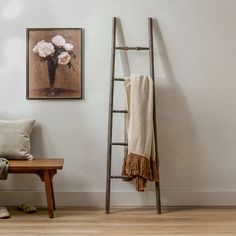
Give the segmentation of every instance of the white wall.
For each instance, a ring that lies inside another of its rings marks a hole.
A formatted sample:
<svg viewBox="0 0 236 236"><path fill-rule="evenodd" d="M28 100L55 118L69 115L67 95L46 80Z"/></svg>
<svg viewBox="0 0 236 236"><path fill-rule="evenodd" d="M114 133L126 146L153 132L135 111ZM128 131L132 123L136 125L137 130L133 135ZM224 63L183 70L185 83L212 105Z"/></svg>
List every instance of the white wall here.
<svg viewBox="0 0 236 236"><path fill-rule="evenodd" d="M55 178L55 188L60 205L70 205L83 204L100 205L104 202L106 158L110 49L112 16L120 16L127 45L147 45L147 17L152 16L154 21L156 79L157 83L158 138L159 144L162 197L165 204L193 204L197 205L216 204L236 204L236 133L236 108L235 104L236 94L236 29L235 0L121 0L117 1L105 0L43 0L39 1L25 0L0 0L0 119L16 119L35 116L37 124L32 136L32 153L44 157L64 157L66 166ZM27 101L25 97L26 61L25 36L27 27L84 27L84 100L69 101ZM40 193L43 189L38 177L23 176L9 176L8 181L1 181L0 187L4 192L0 192L0 199L2 204L16 204L20 201L33 201L38 204L43 202L44 196ZM128 183L115 181L112 189L114 193L113 204L154 204L154 195L149 192L144 194L134 193L134 186ZM129 52L129 65L126 64L126 55L122 54L117 63L118 76L130 73L148 73L148 53ZM117 147L114 151L114 172L119 173L122 151ZM123 135L118 131L115 135L117 140ZM12 196L14 190L18 190L17 198ZM121 98L122 93L121 88L116 97ZM121 107L122 102L117 102L117 106ZM120 131L121 125L115 125ZM153 189L151 184L148 189ZM118 41L122 41L121 35Z"/></svg>

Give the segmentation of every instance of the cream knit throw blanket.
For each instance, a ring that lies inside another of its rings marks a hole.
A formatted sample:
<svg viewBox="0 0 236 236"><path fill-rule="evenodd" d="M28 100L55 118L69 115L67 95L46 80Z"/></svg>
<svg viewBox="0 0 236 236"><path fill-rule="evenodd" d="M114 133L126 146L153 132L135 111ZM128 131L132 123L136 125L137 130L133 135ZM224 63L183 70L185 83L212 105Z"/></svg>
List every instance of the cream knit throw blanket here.
<svg viewBox="0 0 236 236"><path fill-rule="evenodd" d="M122 174L130 177L129 181L136 178L136 187L137 191L143 191L147 181L158 181L158 168L155 161L156 156L155 153L155 142L154 138L153 117L153 82L152 78L148 76L138 75L132 75L129 77L125 78L125 84L124 82L127 97L127 101L126 103L128 111L126 118L126 131L128 142L128 152L124 159Z"/></svg>

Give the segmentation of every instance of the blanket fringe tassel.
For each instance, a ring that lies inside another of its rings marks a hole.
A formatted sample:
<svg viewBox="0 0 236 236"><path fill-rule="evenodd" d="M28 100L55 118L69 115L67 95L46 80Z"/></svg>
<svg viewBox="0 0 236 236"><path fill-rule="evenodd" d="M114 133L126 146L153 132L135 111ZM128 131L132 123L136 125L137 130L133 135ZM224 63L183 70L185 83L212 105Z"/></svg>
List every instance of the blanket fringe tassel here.
<svg viewBox="0 0 236 236"><path fill-rule="evenodd" d="M128 181L132 180L132 179L136 178L136 190L140 192L143 192L146 185L147 181L153 181L158 182L159 180L158 167L155 160L150 160L146 157L138 155L133 153L129 153L125 158L123 164L122 171L122 175L126 175L129 177Z"/></svg>

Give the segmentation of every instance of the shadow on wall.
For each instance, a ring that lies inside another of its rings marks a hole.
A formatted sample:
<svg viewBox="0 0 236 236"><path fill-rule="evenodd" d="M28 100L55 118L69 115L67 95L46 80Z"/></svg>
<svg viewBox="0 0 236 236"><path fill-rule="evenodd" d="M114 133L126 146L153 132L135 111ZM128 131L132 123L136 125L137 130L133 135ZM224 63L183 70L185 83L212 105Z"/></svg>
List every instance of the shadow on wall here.
<svg viewBox="0 0 236 236"><path fill-rule="evenodd" d="M119 50L120 59L123 72L124 76L130 76L131 73L129 63L128 55L126 50ZM118 45L122 47L122 46L126 46L124 35L121 23L121 21L118 17L117 19L117 37Z"/></svg>
<svg viewBox="0 0 236 236"><path fill-rule="evenodd" d="M31 135L32 142L31 143L31 148L34 152L34 155L39 157L41 155L42 157L46 155L45 151L44 150L44 146L42 132L42 128L40 124L36 123L36 124L33 131Z"/></svg>
<svg viewBox="0 0 236 236"><path fill-rule="evenodd" d="M153 23L154 42L157 44L158 59L160 59L164 73L164 78L159 77L159 75L155 78L156 82L157 125L158 127L158 141L160 165L161 185L162 190L166 191L171 190L177 191L186 190L190 191L200 187L204 180L203 165L203 161L201 153L201 145L196 133L196 129L195 124L182 89L175 81L174 75L158 21L154 18ZM130 69L127 51L121 51L120 56L123 73L126 76L131 74ZM117 19L117 38L119 46L126 46L120 19ZM153 198L150 194L140 194L140 199L143 203L152 202ZM173 203L174 195L173 200L162 194L162 197L165 203ZM157 60L155 60L155 66L157 73L159 70ZM153 184L149 184L147 190L153 189Z"/></svg>
<svg viewBox="0 0 236 236"><path fill-rule="evenodd" d="M174 75L162 35L158 22L155 18L153 22L154 34L154 39L157 46L158 54L161 61L165 76L164 80L159 80L157 77L156 88L157 119L158 133L158 141L160 164L161 186L162 190L174 190L178 191L185 190L189 191L194 190L192 186L196 187L200 187L202 182L204 181L202 174L203 169L202 168L203 162L201 154L200 156L201 149L201 145L197 136L195 124L182 89L175 81ZM169 199L165 199L164 195L165 202L169 202Z"/></svg>

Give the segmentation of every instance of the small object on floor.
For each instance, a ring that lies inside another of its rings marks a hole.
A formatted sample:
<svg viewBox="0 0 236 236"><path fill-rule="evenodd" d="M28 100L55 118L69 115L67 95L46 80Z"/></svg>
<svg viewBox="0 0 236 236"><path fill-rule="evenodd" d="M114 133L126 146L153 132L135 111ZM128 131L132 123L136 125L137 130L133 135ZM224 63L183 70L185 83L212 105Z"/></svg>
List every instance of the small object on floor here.
<svg viewBox="0 0 236 236"><path fill-rule="evenodd" d="M25 203L26 204L22 204L18 206L18 209L26 213L32 213L37 212L37 209L34 205Z"/></svg>
<svg viewBox="0 0 236 236"><path fill-rule="evenodd" d="M10 213L8 211L6 207L1 206L0 209L0 219L5 219L10 217Z"/></svg>

